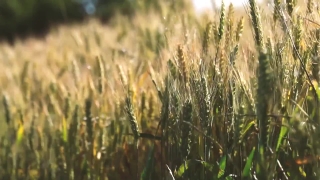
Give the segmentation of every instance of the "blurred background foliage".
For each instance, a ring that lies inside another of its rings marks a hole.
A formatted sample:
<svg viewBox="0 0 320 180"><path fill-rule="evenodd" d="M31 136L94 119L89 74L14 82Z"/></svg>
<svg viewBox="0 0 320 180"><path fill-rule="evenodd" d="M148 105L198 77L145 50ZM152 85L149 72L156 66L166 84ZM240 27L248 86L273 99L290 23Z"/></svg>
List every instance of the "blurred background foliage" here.
<svg viewBox="0 0 320 180"><path fill-rule="evenodd" d="M135 12L140 11L160 10L159 0L0 0L0 41L5 40L13 43L16 38L24 38L31 35L41 37L48 32L52 26L61 24L82 22L89 18L97 18L106 24L116 13L120 13L129 17L134 17ZM166 0L172 4L171 8L177 8L174 6L179 6L180 9L187 4L184 0L175 1L171 0Z"/></svg>

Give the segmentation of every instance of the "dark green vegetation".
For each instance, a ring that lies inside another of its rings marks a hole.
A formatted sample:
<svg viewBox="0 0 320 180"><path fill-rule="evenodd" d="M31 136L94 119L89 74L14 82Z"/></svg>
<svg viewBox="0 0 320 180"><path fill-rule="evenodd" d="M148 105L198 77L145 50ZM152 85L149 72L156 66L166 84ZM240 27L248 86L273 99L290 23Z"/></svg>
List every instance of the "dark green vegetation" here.
<svg viewBox="0 0 320 180"><path fill-rule="evenodd" d="M121 16L111 28L115 31L103 27L99 30L95 23L89 24L95 28L76 27L77 36L64 30L62 38L50 43L43 60L38 53L28 58L26 51L15 49L15 53L22 56L12 57L3 47L0 80L3 96L0 114L3 131L0 140L0 179L68 179L99 180L137 179L146 180L171 179L181 180L250 179L286 179L295 180L320 178L319 158L320 154L320 116L319 112L320 82L319 68L320 60L320 12L316 11L316 2L310 0L306 7L300 7L292 1L282 4L275 0L275 11L262 13L254 0L248 0L247 13L243 18L233 6L223 6L220 11L209 17L196 18L188 9L178 8L177 4L160 3L157 12L139 12L131 21Z"/></svg>
<svg viewBox="0 0 320 180"><path fill-rule="evenodd" d="M31 36L39 37L43 37L51 28L61 24L80 23L89 18L96 18L103 22L107 22L117 13L125 14L129 17L132 17L136 11L142 10L138 3L139 2L145 4L149 3L150 6L146 8L153 8L151 5L157 4L157 0L97 0L88 1L76 0L0 0L0 40L5 40L13 43L16 38L23 38ZM88 14L85 7L92 2L92 6L96 7L96 10L94 14Z"/></svg>

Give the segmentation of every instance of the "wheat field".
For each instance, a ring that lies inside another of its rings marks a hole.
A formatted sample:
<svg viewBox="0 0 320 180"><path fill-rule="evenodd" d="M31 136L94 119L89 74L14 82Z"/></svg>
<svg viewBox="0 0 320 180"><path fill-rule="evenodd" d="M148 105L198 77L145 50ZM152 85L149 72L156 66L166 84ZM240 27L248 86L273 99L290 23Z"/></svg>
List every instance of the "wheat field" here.
<svg viewBox="0 0 320 180"><path fill-rule="evenodd" d="M319 112L320 82L320 3L315 1L274 0L273 7L269 8L252 0L247 0L244 9L222 3L221 8L197 15L191 8L179 8L179 2L160 2L157 11L138 12L132 19L118 13L107 25L93 19L80 24L57 26L46 36L40 39L31 37L25 40L17 40L13 46L5 43L0 43L0 90L1 94L0 115L0 165L0 179L21 179L108 180L132 179L151 180L164 179L168 180L263 179L318 179L320 175L319 161L320 149L320 116Z"/></svg>

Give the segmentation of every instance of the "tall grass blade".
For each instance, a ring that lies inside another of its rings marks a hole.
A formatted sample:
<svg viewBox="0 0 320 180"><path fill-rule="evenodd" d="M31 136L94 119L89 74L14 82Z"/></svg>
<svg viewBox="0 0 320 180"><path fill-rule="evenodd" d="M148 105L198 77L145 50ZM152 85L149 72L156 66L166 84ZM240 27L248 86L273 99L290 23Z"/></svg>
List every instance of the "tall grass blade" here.
<svg viewBox="0 0 320 180"><path fill-rule="evenodd" d="M251 151L247 159L245 166L243 170L242 175L243 179L245 177L249 177L250 173L250 170L252 166L252 163L254 159L255 150L256 148L254 147Z"/></svg>

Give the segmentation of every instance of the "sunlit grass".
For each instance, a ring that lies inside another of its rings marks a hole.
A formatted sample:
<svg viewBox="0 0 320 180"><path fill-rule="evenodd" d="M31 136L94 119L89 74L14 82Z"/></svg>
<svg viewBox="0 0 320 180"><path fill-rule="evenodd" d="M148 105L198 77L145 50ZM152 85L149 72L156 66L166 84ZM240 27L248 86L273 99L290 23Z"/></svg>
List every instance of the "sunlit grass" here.
<svg viewBox="0 0 320 180"><path fill-rule="evenodd" d="M292 17L287 9L279 9L280 15L275 18L272 10L258 9L251 0L243 10L226 4L218 11L196 16L190 9L183 9L162 2L157 11L140 12L132 19L117 14L109 24L102 24L93 19L83 24L56 27L42 39L31 38L23 41L18 41L12 46L2 43L0 47L0 89L2 97L0 108L0 125L3 129L0 134L1 179L159 179L163 177L179 179L231 179L232 175L240 179L273 179L298 179L319 177L317 167L319 146L318 137L320 132L317 127L320 119L318 101L319 95L319 52L320 36L318 23L320 18L315 5L311 12L295 5Z"/></svg>

